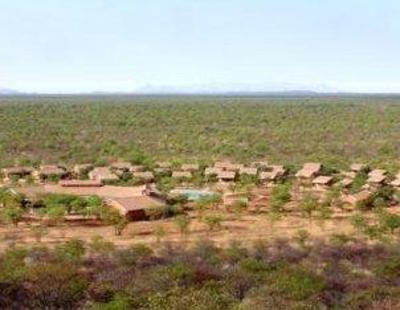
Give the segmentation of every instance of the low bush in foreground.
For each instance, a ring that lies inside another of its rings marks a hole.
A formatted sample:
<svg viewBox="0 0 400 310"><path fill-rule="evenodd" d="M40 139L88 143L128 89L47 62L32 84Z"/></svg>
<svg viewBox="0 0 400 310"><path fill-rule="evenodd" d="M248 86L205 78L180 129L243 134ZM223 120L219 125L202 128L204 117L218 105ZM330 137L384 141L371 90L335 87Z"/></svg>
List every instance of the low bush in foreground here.
<svg viewBox="0 0 400 310"><path fill-rule="evenodd" d="M202 241L189 248L166 245L156 252L145 245L136 245L123 249L118 249L98 236L88 243L73 239L52 249L44 247L29 248L15 247L9 249L0 256L0 308L31 309L214 309L394 309L400 305L399 272L400 252L398 244L369 244L351 239L347 242L326 243L315 241L305 248L287 240L280 240L270 243L258 241L251 247L245 247L236 242L225 248L217 248L209 241Z"/></svg>

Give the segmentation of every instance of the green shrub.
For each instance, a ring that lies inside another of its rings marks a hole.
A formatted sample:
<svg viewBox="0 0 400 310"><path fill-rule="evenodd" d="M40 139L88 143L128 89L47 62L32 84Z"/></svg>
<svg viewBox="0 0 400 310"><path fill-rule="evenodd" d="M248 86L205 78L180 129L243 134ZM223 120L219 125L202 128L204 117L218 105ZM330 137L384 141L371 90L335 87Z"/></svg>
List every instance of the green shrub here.
<svg viewBox="0 0 400 310"><path fill-rule="evenodd" d="M273 264L269 264L264 261L259 259L247 258L239 262L239 264L241 269L244 271L257 274L258 273L260 273L270 271L275 269L275 267Z"/></svg>
<svg viewBox="0 0 400 310"><path fill-rule="evenodd" d="M27 280L29 304L38 309L71 309L76 307L76 303L84 296L88 284L86 279L72 266L64 263L40 263L33 266L28 271L26 279Z"/></svg>
<svg viewBox="0 0 400 310"><path fill-rule="evenodd" d="M279 212L282 211L284 205L290 201L291 197L291 188L289 184L278 184L277 186L273 188L271 193L270 200L270 205L273 211Z"/></svg>
<svg viewBox="0 0 400 310"><path fill-rule="evenodd" d="M65 260L72 262L79 262L85 254L86 253L86 249L83 241L81 240L75 239L71 239L62 244L58 245L56 249L57 254L60 259Z"/></svg>
<svg viewBox="0 0 400 310"><path fill-rule="evenodd" d="M289 298L295 300L305 300L313 296L318 294L324 290L325 286L325 282L321 277L302 267L296 268L288 268L287 270L278 272L274 277L273 288L277 290L285 295Z"/></svg>

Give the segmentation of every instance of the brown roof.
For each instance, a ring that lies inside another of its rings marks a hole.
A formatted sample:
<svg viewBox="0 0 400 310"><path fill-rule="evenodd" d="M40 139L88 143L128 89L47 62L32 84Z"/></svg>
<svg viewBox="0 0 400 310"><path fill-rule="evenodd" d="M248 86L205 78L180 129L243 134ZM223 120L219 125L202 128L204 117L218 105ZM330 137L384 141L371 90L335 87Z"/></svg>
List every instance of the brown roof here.
<svg viewBox="0 0 400 310"><path fill-rule="evenodd" d="M353 179L356 177L356 172L352 171L344 171L340 173L346 178Z"/></svg>
<svg viewBox="0 0 400 310"><path fill-rule="evenodd" d="M175 171L172 173L172 177L175 178L191 178L192 176L192 174L188 171Z"/></svg>
<svg viewBox="0 0 400 310"><path fill-rule="evenodd" d="M116 174L111 171L109 167L97 167L93 169L89 174L90 179L94 180L107 181L114 181L119 179L119 178Z"/></svg>
<svg viewBox="0 0 400 310"><path fill-rule="evenodd" d="M328 185L333 182L333 177L329 176L319 176L315 178L312 182L313 184L318 185Z"/></svg>
<svg viewBox="0 0 400 310"><path fill-rule="evenodd" d="M206 176L213 175L218 175L222 170L221 168L209 167L207 168L206 168L204 173L205 173Z"/></svg>
<svg viewBox="0 0 400 310"><path fill-rule="evenodd" d="M346 178L344 179L339 183L345 188L349 187L353 184L354 180L349 178Z"/></svg>
<svg viewBox="0 0 400 310"><path fill-rule="evenodd" d="M61 176L66 174L66 170L56 165L41 165L37 171L38 174L43 176L56 175Z"/></svg>
<svg viewBox="0 0 400 310"><path fill-rule="evenodd" d="M316 175L316 172L314 172L310 170L304 170L302 169L298 171L295 176L299 178L310 178Z"/></svg>
<svg viewBox="0 0 400 310"><path fill-rule="evenodd" d="M110 167L115 169L129 171L130 167L131 169L131 164L128 162L115 162L110 165Z"/></svg>
<svg viewBox="0 0 400 310"><path fill-rule="evenodd" d="M267 168L269 166L267 161L259 161L255 162L252 162L251 165L252 167L261 168L261 167L263 168Z"/></svg>
<svg viewBox="0 0 400 310"><path fill-rule="evenodd" d="M237 172L244 168L244 165L242 164L232 164L226 168L226 170L231 171L235 171Z"/></svg>
<svg viewBox="0 0 400 310"><path fill-rule="evenodd" d="M379 184L384 182L386 178L386 171L382 169L374 169L376 170L372 170L368 175L368 179L367 182L370 183L372 183Z"/></svg>
<svg viewBox="0 0 400 310"><path fill-rule="evenodd" d="M228 161L218 161L214 163L214 168L219 168L224 170L233 171L238 171L244 167L244 165L240 164L235 164Z"/></svg>
<svg viewBox="0 0 400 310"><path fill-rule="evenodd" d="M368 176L372 176L376 175L378 176L382 176L388 173L386 172L388 171L381 169L375 169L371 171L370 171L368 175Z"/></svg>
<svg viewBox="0 0 400 310"><path fill-rule="evenodd" d="M236 174L234 171L221 171L217 174L217 178L221 180L233 180L235 178Z"/></svg>
<svg viewBox="0 0 400 310"><path fill-rule="evenodd" d="M253 176L257 175L258 170L257 168L243 167L242 167L239 172L241 174L253 175Z"/></svg>
<svg viewBox="0 0 400 310"><path fill-rule="evenodd" d="M73 167L73 171L78 174L86 172L88 172L93 169L93 165L91 164L78 164Z"/></svg>
<svg viewBox="0 0 400 310"><path fill-rule="evenodd" d="M306 163L303 165L303 169L316 171L317 172L321 170L322 168L322 164L320 163Z"/></svg>
<svg viewBox="0 0 400 310"><path fill-rule="evenodd" d="M224 169L231 166L231 162L227 161L218 161L214 163L214 168L219 168Z"/></svg>
<svg viewBox="0 0 400 310"><path fill-rule="evenodd" d="M3 168L2 170L3 174L7 175L18 174L29 174L33 172L34 170L34 168L30 167L24 167L20 166L22 167L13 167Z"/></svg>
<svg viewBox="0 0 400 310"><path fill-rule="evenodd" d="M367 182L369 183L373 183L378 184L382 183L386 180L386 176L381 174L374 174L369 176Z"/></svg>
<svg viewBox="0 0 400 310"><path fill-rule="evenodd" d="M186 171L195 171L199 170L199 165L197 164L184 164L181 166L181 170Z"/></svg>
<svg viewBox="0 0 400 310"><path fill-rule="evenodd" d="M354 172L358 172L368 167L366 164L353 164L350 166L350 170Z"/></svg>
<svg viewBox="0 0 400 310"><path fill-rule="evenodd" d="M259 175L259 179L262 180L266 181L269 180L273 181L282 176L285 174L285 170L283 166L279 165L273 165L269 167L273 169L270 171L265 171L260 173Z"/></svg>
<svg viewBox="0 0 400 310"><path fill-rule="evenodd" d="M372 193L366 190L364 190L360 192L353 195L346 196L344 199L344 201L352 204L356 204L358 202L367 200L372 194Z"/></svg>
<svg viewBox="0 0 400 310"><path fill-rule="evenodd" d="M296 173L296 177L303 178L310 178L316 175L321 170L322 166L320 163L306 163L302 166L304 167Z"/></svg>
<svg viewBox="0 0 400 310"><path fill-rule="evenodd" d="M145 167L142 165L133 165L130 167L130 171L133 172L139 172L144 171Z"/></svg>
<svg viewBox="0 0 400 310"><path fill-rule="evenodd" d="M240 193L227 193L223 195L223 201L224 205L231 205L237 202L245 202L247 203L249 201L247 193L242 193L238 192Z"/></svg>
<svg viewBox="0 0 400 310"><path fill-rule="evenodd" d="M145 171L143 172L134 172L133 175L135 178L146 180L153 180L154 178L154 174L150 171Z"/></svg>
<svg viewBox="0 0 400 310"><path fill-rule="evenodd" d="M126 198L113 198L110 202L110 204L114 206L118 205L118 207L125 211L125 214L130 211L141 210L147 209L155 207L160 207L165 205L166 204L157 199L148 196L142 195L143 196L138 196Z"/></svg>
<svg viewBox="0 0 400 310"><path fill-rule="evenodd" d="M271 168L274 172L274 170L277 171L285 172L286 170L283 165L270 165L269 168Z"/></svg>
<svg viewBox="0 0 400 310"><path fill-rule="evenodd" d="M400 177L398 177L389 184L395 187L400 187Z"/></svg>
<svg viewBox="0 0 400 310"><path fill-rule="evenodd" d="M265 181L271 180L273 181L275 180L281 175L279 171L275 170L276 171L265 171L260 173L259 175L259 179Z"/></svg>
<svg viewBox="0 0 400 310"><path fill-rule="evenodd" d="M168 173L172 170L169 168L154 168L154 172L159 173Z"/></svg>
<svg viewBox="0 0 400 310"><path fill-rule="evenodd" d="M170 162L156 162L156 166L159 168L171 168L171 166L172 166Z"/></svg>
<svg viewBox="0 0 400 310"><path fill-rule="evenodd" d="M97 180L61 180L58 184L64 187L97 187L102 186L102 185L101 181Z"/></svg>

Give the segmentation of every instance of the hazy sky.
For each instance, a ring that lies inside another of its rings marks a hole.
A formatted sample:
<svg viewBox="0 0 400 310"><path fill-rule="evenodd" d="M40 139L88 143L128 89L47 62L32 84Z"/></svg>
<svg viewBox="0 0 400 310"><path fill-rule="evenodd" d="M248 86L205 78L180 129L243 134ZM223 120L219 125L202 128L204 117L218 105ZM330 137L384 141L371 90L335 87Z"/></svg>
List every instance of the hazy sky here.
<svg viewBox="0 0 400 310"><path fill-rule="evenodd" d="M51 0L0 0L0 87L39 92L74 92L99 90L116 91L132 91L147 85L242 85L280 85L285 83L315 87L326 87L343 91L400 92L400 0Z"/></svg>

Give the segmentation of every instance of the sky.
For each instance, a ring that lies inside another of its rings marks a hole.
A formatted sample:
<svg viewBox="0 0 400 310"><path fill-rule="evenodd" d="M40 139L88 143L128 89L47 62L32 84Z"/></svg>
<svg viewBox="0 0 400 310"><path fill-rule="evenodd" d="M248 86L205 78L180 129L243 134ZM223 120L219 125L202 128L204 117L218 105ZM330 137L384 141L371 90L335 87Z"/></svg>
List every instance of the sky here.
<svg viewBox="0 0 400 310"><path fill-rule="evenodd" d="M164 0L0 0L0 87L29 92L58 93L90 92L94 91L129 92L169 88L198 89L207 88L237 90L247 89L266 90L308 89L326 91L369 92L400 92L400 0Z"/></svg>

